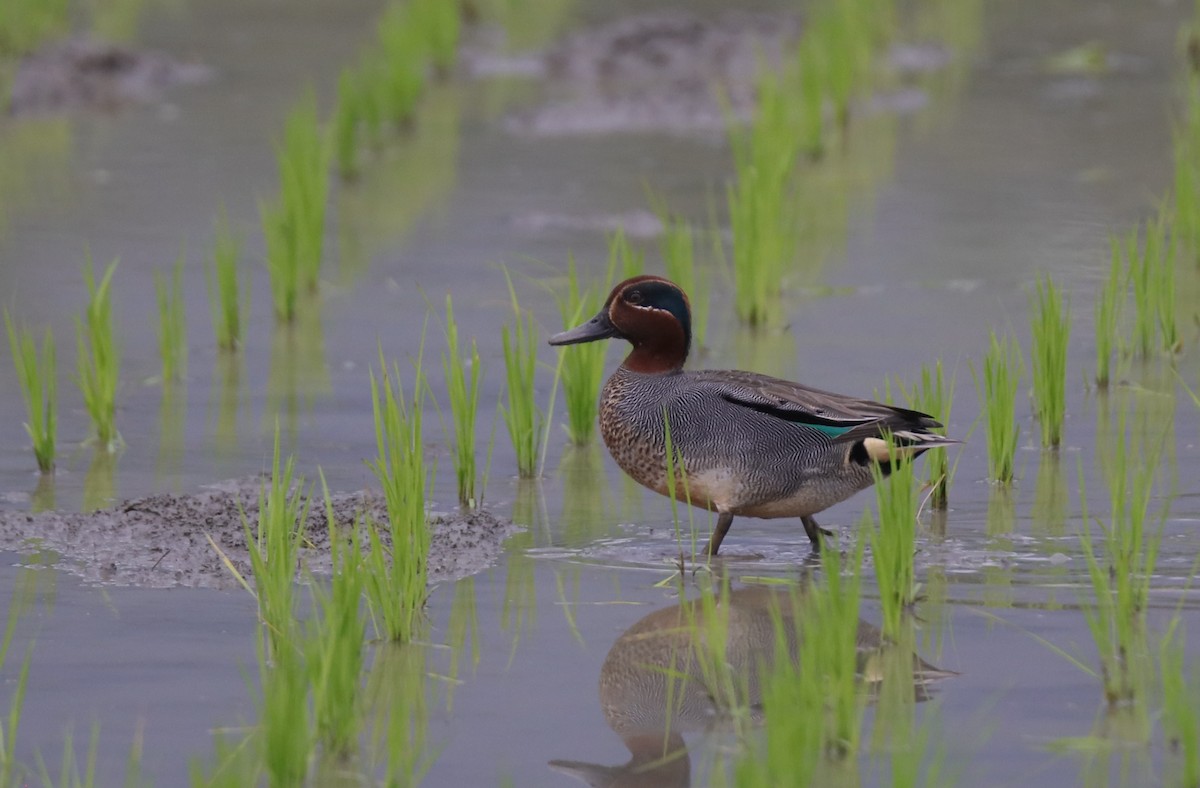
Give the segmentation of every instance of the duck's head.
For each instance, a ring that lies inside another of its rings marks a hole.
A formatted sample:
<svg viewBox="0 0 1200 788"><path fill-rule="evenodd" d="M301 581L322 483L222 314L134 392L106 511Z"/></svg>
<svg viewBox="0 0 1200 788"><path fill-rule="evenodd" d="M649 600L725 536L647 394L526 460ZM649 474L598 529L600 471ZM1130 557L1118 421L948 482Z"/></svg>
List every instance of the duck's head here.
<svg viewBox="0 0 1200 788"><path fill-rule="evenodd" d="M549 340L550 345L568 345L610 338L621 338L630 342L634 348L624 362L625 367L638 372L665 372L681 369L689 353L691 338L690 306L686 295L678 285L662 277L645 275L628 279L615 286L600 311L589 321L577 327L552 336Z"/></svg>

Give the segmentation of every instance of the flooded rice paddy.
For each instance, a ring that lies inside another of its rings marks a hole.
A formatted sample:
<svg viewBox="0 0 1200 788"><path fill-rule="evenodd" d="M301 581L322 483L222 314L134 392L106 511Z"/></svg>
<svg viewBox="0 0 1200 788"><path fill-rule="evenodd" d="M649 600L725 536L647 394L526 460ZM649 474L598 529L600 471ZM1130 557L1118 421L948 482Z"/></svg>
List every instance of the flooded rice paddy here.
<svg viewBox="0 0 1200 788"><path fill-rule="evenodd" d="M177 521L172 513L230 494L254 504L244 482L268 469L276 426L306 479L321 471L343 504L376 490L369 373L381 353L404 368L424 349L428 388L425 453L438 467L429 506L448 521L428 611L426 654L415 668L377 659L365 685L375 692L402 672L429 687L424 785L706 785L730 779L743 736L696 683L677 717L650 703L663 682L654 649L713 575L689 565L677 584L680 539L670 503L625 479L600 444L569 446L559 392L542 479L521 480L498 410L505 384L500 328L512 315L503 266L546 337L561 329L557 303L572 254L585 283L603 288L610 231L624 226L652 272L662 272L650 192L699 226L720 216L732 162L709 79L732 79L731 114L750 112L746 64L794 43L807 9L764 2L732 18L720 3L658 4L536 1L507 29L486 14L465 31L460 71L430 87L411 129L370 158L358 181L334 187L318 305L281 329L272 314L257 207L277 189L274 151L286 114L311 84L327 110L341 71L371 38L382 4L311 0L286 8L257 0L185 1L145 6L126 43L206 69L204 82L170 86L147 103L0 120L0 307L59 338L59 464L52 479L37 475L16 378L6 350L0 366L0 593L21 612L0 683L0 708L8 709L23 655L33 649L14 755L18 764L59 763L69 729L81 758L97 729L96 785L119 784L136 742L145 782L189 785L189 765L213 763L215 730L233 738L257 721L256 600L236 585L202 533L239 531L236 507ZM787 280L785 328L752 330L738 323L725 274L708 259L711 325L692 366L750 369L866 397L940 359L955 382L947 433L960 439L946 513L922 514L915 560L922 595L916 610L917 721L931 732L923 760L942 763L942 782L966 785L1183 784L1161 731L1158 695L1115 711L1106 707L1086 611L1094 594L1081 540L1082 512L1109 517L1103 459L1122 411L1135 434L1165 441L1151 512L1165 511L1148 624L1157 636L1179 612L1191 664L1200 645L1192 577L1200 547L1200 419L1196 308L1200 270L1183 260L1177 280L1182 351L1173 357L1123 363L1107 395L1093 388L1092 306L1109 268L1109 237L1151 216L1172 182L1172 124L1185 64L1178 44L1190 7L1069 0L994 4L916 2L900 13L885 86L857 100L844 147L820 163L800 195L810 227L802 241L803 267ZM1028 354L1031 292L1046 272L1070 294L1071 324L1064 447L1041 451L1024 376L1016 406L1020 432L1013 486L992 484L973 369L981 366L991 330L1013 333ZM753 675L771 579L795 579L815 568L799 521L737 519L713 568L733 583L731 606L745 648L729 661ZM72 379L74 319L87 299L81 270L88 255L100 266L120 258L112 287L123 363L116 421L126 445L112 456L86 443L90 426ZM490 448L482 524L458 516L438 313L451 292L461 335L477 339L482 368L478 445ZM212 340L204 269L221 205L244 240L241 263L251 300L243 351L222 355ZM170 267L182 251L189 359L184 385L163 389L159 375L154 271ZM845 551L859 539L868 490L820 517ZM879 642L880 598L868 559L859 634L869 652ZM891 771L867 736L852 783L887 783ZM557 356L541 346L538 402L550 403ZM681 509L678 527L702 543L715 518ZM170 505L153 524L122 519L139 499ZM362 784L347 774L324 772L312 784ZM624 349L608 348L609 371Z"/></svg>

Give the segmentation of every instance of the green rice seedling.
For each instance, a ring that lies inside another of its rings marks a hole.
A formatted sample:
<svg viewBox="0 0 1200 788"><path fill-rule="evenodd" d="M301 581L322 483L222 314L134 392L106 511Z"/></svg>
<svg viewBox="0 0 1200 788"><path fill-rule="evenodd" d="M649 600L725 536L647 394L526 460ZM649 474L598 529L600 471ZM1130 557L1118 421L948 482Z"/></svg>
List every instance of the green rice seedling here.
<svg viewBox="0 0 1200 788"><path fill-rule="evenodd" d="M1098 651L1105 696L1110 706L1133 701L1143 688L1149 655L1146 643L1146 621L1151 585L1166 517L1165 507L1156 530L1149 530L1147 520L1162 444L1144 450L1129 442L1123 409L1119 415L1113 441L1102 458L1109 495L1110 515L1108 525L1095 521L1101 533L1099 545L1094 538L1080 469L1080 502L1084 526L1080 538L1095 598L1094 604L1084 609Z"/></svg>
<svg viewBox="0 0 1200 788"><path fill-rule="evenodd" d="M112 313L111 282L118 263L115 259L108 267L97 286L90 261L84 271L89 298L83 317L76 320L78 357L77 364L77 382L95 430L95 437L102 449L113 452L121 440L115 426L116 394L120 368L120 348L115 338Z"/></svg>
<svg viewBox="0 0 1200 788"><path fill-rule="evenodd" d="M168 386L174 381L181 381L186 377L188 356L185 302L183 295L182 275L184 256L181 251L168 282L160 271L155 271L154 278L159 317L159 348L162 367L162 381L164 386Z"/></svg>
<svg viewBox="0 0 1200 788"><path fill-rule="evenodd" d="M667 277L678 284L689 296L692 318L692 332L696 347L705 347L706 334L710 304L709 282L706 271L696 266L693 229L682 217L664 212L659 213L664 229L661 242L661 251Z"/></svg>
<svg viewBox="0 0 1200 788"><path fill-rule="evenodd" d="M1061 445L1066 403L1067 352L1070 333L1070 307L1065 295L1060 293L1048 275L1037 283L1036 295L1032 304L1033 316L1031 328L1032 341L1031 354L1033 400L1041 431L1042 448L1057 448Z"/></svg>
<svg viewBox="0 0 1200 788"><path fill-rule="evenodd" d="M257 600L260 619L267 631L271 657L294 650L297 638L295 627L295 582L310 504L304 490L304 479L295 477L294 458L290 457L281 466L280 457L280 431L276 426L270 478L259 490L257 522L252 528L248 515L241 513L254 580L254 594ZM248 590L250 586L238 575L240 581Z"/></svg>
<svg viewBox="0 0 1200 788"><path fill-rule="evenodd" d="M536 403L536 382L538 333L533 314L521 309L510 277L506 269L505 274L514 316L512 327L507 324L502 327L501 335L505 364L507 405L501 408L516 458L520 478L532 478L538 474L538 438L543 425L543 415Z"/></svg>
<svg viewBox="0 0 1200 788"><path fill-rule="evenodd" d="M982 406L988 446L989 470L992 480L1006 485L1013 480L1015 454L1020 430L1016 417L1016 402L1022 366L1020 350L1015 340L1006 336L1002 341L993 331L990 336L989 350L985 356L982 380L972 363L972 373Z"/></svg>
<svg viewBox="0 0 1200 788"><path fill-rule="evenodd" d="M47 329L42 342L41 352L39 356L32 331L18 327L5 310L5 321L10 348L27 416L24 427L31 440L38 467L43 474L53 473L55 466L57 427L57 375L55 346L52 331Z"/></svg>
<svg viewBox="0 0 1200 788"><path fill-rule="evenodd" d="M276 202L259 204L266 247L266 264L271 284L277 319L287 322L294 320L301 292L315 292L319 283L323 252L326 206L328 201L330 146L318 123L315 96L310 91L288 116L282 142L277 145L276 156L280 180L280 190Z"/></svg>
<svg viewBox="0 0 1200 788"><path fill-rule="evenodd" d="M919 381L910 388L906 388L901 381L897 383L910 407L929 414L944 425L949 423L956 382L952 375L947 386L942 362L939 358L931 370L927 365L922 367ZM930 489L929 499L931 508L936 511L945 511L948 507L948 489L953 477L953 469L949 463L947 450L942 446L929 451L924 455L927 472L927 485Z"/></svg>
<svg viewBox="0 0 1200 788"><path fill-rule="evenodd" d="M92 724L87 751L81 764L75 750L73 731L69 725L63 735L63 750L59 765L58 781L54 780L40 751L36 753L39 779L45 788L51 788L57 785L66 788L93 788L96 784L96 767L99 748L99 722Z"/></svg>
<svg viewBox="0 0 1200 788"><path fill-rule="evenodd" d="M749 132L734 128L731 120L730 142L734 155L735 179L726 192L732 242L732 264L736 312L743 322L756 326L776 326L782 321L782 283L798 249L797 223L790 196L797 149L792 135L790 97L784 92L778 76L763 68L756 85L759 107Z"/></svg>
<svg viewBox="0 0 1200 788"><path fill-rule="evenodd" d="M1107 389L1112 377L1112 361L1115 355L1120 356L1122 342L1120 328L1125 299L1125 289L1120 240L1114 236L1110 240L1111 253L1109 273L1094 304L1094 320L1096 359L1095 383L1098 388Z"/></svg>
<svg viewBox="0 0 1200 788"><path fill-rule="evenodd" d="M392 641L406 642L411 639L421 621L427 594L427 563L431 535L425 508L428 473L425 465L421 409L424 380L419 357L411 400L404 395L397 367L390 374L380 351L380 379L371 373L371 392L378 456L369 464L382 488L389 520L384 526L390 537L390 546L383 544L379 525L368 519L368 551L366 557L366 595L380 636Z"/></svg>
<svg viewBox="0 0 1200 788"><path fill-rule="evenodd" d="M461 32L460 8L458 3L446 2L442 0L411 0L410 23L418 33L425 46L425 54L430 58L438 74L447 75L452 71L458 56L458 44Z"/></svg>
<svg viewBox="0 0 1200 788"><path fill-rule="evenodd" d="M1171 784L1183 786L1200 786L1200 690L1195 669L1189 677L1185 672L1185 652L1181 620L1177 615L1172 620L1160 644L1159 659L1163 703L1162 714L1162 728L1170 765L1174 768Z"/></svg>
<svg viewBox="0 0 1200 788"><path fill-rule="evenodd" d="M360 682L364 664L365 621L361 609L365 578L361 540L362 529L357 521L347 535L338 531L331 498L322 472L321 480L331 556L331 576L327 586L315 578L310 579L313 602L313 610L305 640L305 661L312 693L312 711L316 737L326 755L339 760L350 754L356 746L363 722Z"/></svg>
<svg viewBox="0 0 1200 788"><path fill-rule="evenodd" d="M371 111L382 120L398 124L408 124L414 119L416 105L426 85L427 45L423 37L426 33L411 19L419 10L410 4L393 3L385 10L377 29L379 48L377 55L373 55L364 68L376 108Z"/></svg>
<svg viewBox="0 0 1200 788"><path fill-rule="evenodd" d="M622 280L643 274L645 270L644 254L639 250L634 249L630 243L623 227L620 227L608 236L608 251L609 255L608 270L613 271L620 271Z"/></svg>
<svg viewBox="0 0 1200 788"><path fill-rule="evenodd" d="M445 315L445 329L448 349L442 361L453 424L453 444L458 495L460 505L473 508L478 505L475 437L482 366L475 342L472 340L470 352L465 361L460 346L457 324L454 317L451 297L448 293L446 300Z"/></svg>
<svg viewBox="0 0 1200 788"><path fill-rule="evenodd" d="M846 770L854 771L867 695L858 674L858 632L862 554L866 540L859 539L848 561L835 549L822 554L822 577L792 597L799 644L795 660L790 656L782 622L788 611L773 611L776 630L776 655L762 679L763 708L766 720L762 749L750 749L733 765L735 785L760 786L832 784L836 778L853 778Z"/></svg>
<svg viewBox="0 0 1200 788"><path fill-rule="evenodd" d="M69 6L67 0L7 0L0 10L0 58L9 58L22 55L33 50L43 41L66 29L69 22Z"/></svg>
<svg viewBox="0 0 1200 788"><path fill-rule="evenodd" d="M210 313L217 346L223 351L233 351L241 345L248 293L242 294L238 276L238 260L240 256L241 240L232 229L223 208L214 224L214 237L212 253L206 268L206 283L210 305Z"/></svg>
<svg viewBox="0 0 1200 788"><path fill-rule="evenodd" d="M568 419L567 428L569 440L576 445L583 446L591 442L595 433L598 397L602 382L607 342L591 342L564 347L561 353L561 378ZM559 300L559 307L564 329L568 329L578 324L587 315L599 309L602 303L589 290L581 291L574 260L571 256L568 262L568 286L566 297Z"/></svg>
<svg viewBox="0 0 1200 788"><path fill-rule="evenodd" d="M914 484L913 462L909 461L892 462L891 472L886 478L878 464L872 464L872 473L875 478L876 502L879 519L877 527L873 519L869 531L877 585L879 589L883 632L886 637L894 639L898 638L907 615L914 605L919 588L916 581L914 565L918 502ZM902 450L891 443L889 438L889 456L901 456Z"/></svg>
<svg viewBox="0 0 1200 788"><path fill-rule="evenodd" d="M1176 233L1167 219L1165 209L1160 209L1158 216L1146 224L1143 242L1139 245L1140 229L1136 227L1125 236L1125 252L1129 286L1133 296L1134 318L1132 329L1134 349L1139 356L1147 359L1160 348L1170 355L1180 350L1176 310L1175 277Z"/></svg>

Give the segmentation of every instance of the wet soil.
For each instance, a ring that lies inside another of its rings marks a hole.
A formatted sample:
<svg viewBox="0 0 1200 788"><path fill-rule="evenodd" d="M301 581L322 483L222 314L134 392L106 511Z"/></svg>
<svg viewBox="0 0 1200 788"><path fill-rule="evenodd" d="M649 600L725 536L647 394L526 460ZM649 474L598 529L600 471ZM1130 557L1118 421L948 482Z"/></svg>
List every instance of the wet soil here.
<svg viewBox="0 0 1200 788"><path fill-rule="evenodd" d="M262 479L248 478L219 484L194 494L161 494L125 501L109 509L88 513L0 511L0 550L40 551L39 563L45 564L45 551L61 556L53 564L90 582L114 585L149 587L235 588L238 584L217 551L224 554L243 577L252 580L244 522L256 523ZM471 575L493 564L501 554L503 542L518 529L486 510L443 513L432 517L432 541L428 567L430 583L452 581ZM301 559L303 568L318 575L330 572L329 534L323 500L311 499ZM336 528L347 532L364 516L383 525L388 519L382 496L368 492L331 495ZM387 528L380 529L387 544Z"/></svg>
<svg viewBox="0 0 1200 788"><path fill-rule="evenodd" d="M86 36L80 36L52 43L24 58L15 72L7 111L13 116L35 115L72 110L114 110L126 105L154 103L161 100L168 89L176 86L201 83L212 78L212 70L204 65L180 62L161 52L139 50Z"/></svg>

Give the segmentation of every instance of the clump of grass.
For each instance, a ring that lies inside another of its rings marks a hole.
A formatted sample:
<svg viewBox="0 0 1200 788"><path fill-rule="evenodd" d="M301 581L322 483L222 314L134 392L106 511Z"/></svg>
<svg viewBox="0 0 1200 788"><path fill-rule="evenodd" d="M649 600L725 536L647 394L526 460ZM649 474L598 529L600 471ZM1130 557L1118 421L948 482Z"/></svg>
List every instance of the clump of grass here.
<svg viewBox="0 0 1200 788"><path fill-rule="evenodd" d="M69 20L69 8L67 0L7 0L0 10L0 57L20 56L35 49L40 43L67 28Z"/></svg>
<svg viewBox="0 0 1200 788"><path fill-rule="evenodd" d="M183 296L182 275L184 256L182 251L173 269L170 280L166 280L160 271L155 271L154 278L159 317L159 348L162 367L162 383L167 387L171 382L183 380L186 376L188 351L187 344L185 301Z"/></svg>
<svg viewBox="0 0 1200 788"><path fill-rule="evenodd" d="M439 74L445 75L452 71L458 56L458 44L461 32L460 8L458 3L441 0L411 0L411 22L425 46L425 51Z"/></svg>
<svg viewBox="0 0 1200 788"><path fill-rule="evenodd" d="M681 217L660 211L664 229L661 241L661 252L667 277L680 286L688 296L692 315L692 333L695 344L699 347L705 347L706 333L710 304L710 298L708 278L704 270L696 265L693 228Z"/></svg>
<svg viewBox="0 0 1200 788"><path fill-rule="evenodd" d="M632 246L623 227L620 227L608 236L608 252L609 256L608 269L612 271L620 271L622 280L643 274L645 270L644 254Z"/></svg>
<svg viewBox="0 0 1200 788"><path fill-rule="evenodd" d="M94 426L96 439L104 451L113 451L121 440L115 426L116 395L120 368L120 348L115 338L112 313L111 284L117 265L115 259L107 268L100 282L96 284L90 260L84 272L89 298L84 315L76 320L77 333L77 382L84 399L85 406Z"/></svg>
<svg viewBox="0 0 1200 788"><path fill-rule="evenodd" d="M1174 779L1172 784L1183 786L1200 786L1200 694L1194 669L1190 681L1185 672L1185 651L1180 619L1176 617L1172 621L1160 644L1159 661L1163 698L1162 725L1167 751L1174 762Z"/></svg>
<svg viewBox="0 0 1200 788"><path fill-rule="evenodd" d="M365 98L359 84L360 80L357 72L347 67L340 74L337 93L338 101L332 120L332 137L333 153L339 173L344 180L352 180L360 174L359 137L360 126L363 120L363 105Z"/></svg>
<svg viewBox="0 0 1200 788"><path fill-rule="evenodd" d="M6 310L5 321L10 348L27 415L24 427L32 442L35 457L41 473L53 473L55 466L57 427L57 375L55 346L52 330L46 329L39 356L32 331L17 327Z"/></svg>
<svg viewBox="0 0 1200 788"><path fill-rule="evenodd" d="M919 588L915 576L914 560L918 503L914 482L913 465L911 461L892 461L890 474L885 478L882 468L876 463L872 464L879 520L877 527L872 518L870 533L872 555L880 597L884 636L894 639L898 638L906 616L914 605ZM903 449L895 445L888 437L888 452L891 457L902 457Z"/></svg>
<svg viewBox="0 0 1200 788"><path fill-rule="evenodd" d="M242 518L254 580L254 594L257 598L260 619L267 631L272 658L295 649L295 582L310 504L304 493L304 480L294 478L294 458L289 456L285 464L280 464L280 433L276 426L270 480L260 489L258 517L253 527L243 511ZM248 584L239 576L242 583L249 590Z"/></svg>
<svg viewBox="0 0 1200 788"><path fill-rule="evenodd" d="M1160 210L1158 217L1146 223L1144 239L1140 244L1140 228L1135 227L1125 236L1124 243L1128 283L1133 296L1134 316L1132 328L1134 350L1140 357L1149 358L1160 348L1166 353L1173 354L1180 349L1175 303L1175 271L1176 235L1167 219L1165 210Z"/></svg>
<svg viewBox="0 0 1200 788"><path fill-rule="evenodd" d="M377 30L379 45L378 53L370 56L371 60L363 70L376 108L371 111L379 118L397 124L411 123L415 115L415 109L426 83L426 47L422 31L412 20L419 10L412 5L393 3L384 13Z"/></svg>
<svg viewBox="0 0 1200 788"><path fill-rule="evenodd" d="M987 440L990 477L997 482L1007 484L1013 480L1015 452L1018 442L1020 429L1016 419L1016 403L1022 365L1020 350L1015 340L1006 336L1002 341L993 331L990 336L989 348L984 360L982 380L972 364L972 374L982 403Z"/></svg>
<svg viewBox="0 0 1200 788"><path fill-rule="evenodd" d="M929 414L944 425L949 423L956 381L952 376L947 386L942 362L939 358L932 369L923 365L918 383L907 389L899 380L898 385L910 407ZM929 500L932 510L943 511L948 508L948 489L954 473L949 463L947 450L942 446L925 452L927 473L927 485L930 489Z"/></svg>
<svg viewBox="0 0 1200 788"><path fill-rule="evenodd" d="M1065 295L1057 289L1049 275L1037 283L1036 294L1031 305L1033 312L1031 330L1032 338L1031 359L1034 408L1040 422L1042 448L1056 448L1061 445L1066 402L1067 351L1070 333L1070 307Z"/></svg>
<svg viewBox="0 0 1200 788"><path fill-rule="evenodd" d="M503 407L503 414L516 458L519 477L531 478L537 475L538 461L538 438L542 428L543 416L536 403L535 383L537 363L538 333L533 315L521 309L509 273L505 271L514 317L512 328L507 324L502 327L501 334L506 374L507 406Z"/></svg>
<svg viewBox="0 0 1200 788"><path fill-rule="evenodd" d="M371 374L371 391L378 457L369 463L383 489L389 521L384 525L390 537L390 547L384 544L378 525L368 519L368 538L366 594L380 636L395 641L409 641L420 623L427 594L428 557L431 537L425 505L428 474L425 466L421 410L424 381L419 357L410 401L400 384L399 369L394 367L390 375L380 352L380 379Z"/></svg>
<svg viewBox="0 0 1200 788"><path fill-rule="evenodd" d="M476 490L477 480L475 432L482 368L476 344L472 339L470 352L465 361L460 347L457 325L453 314L452 299L448 293L446 300L445 317L445 327L448 349L442 360L453 424L455 468L459 501L462 506L473 507L478 504Z"/></svg>
<svg viewBox="0 0 1200 788"><path fill-rule="evenodd" d="M1113 236L1110 240L1111 254L1109 273L1094 304L1094 321L1096 356L1095 384L1102 389L1107 388L1112 379L1112 361L1115 355L1120 357L1122 339L1119 331L1124 303L1125 284L1123 274L1121 247L1119 239Z"/></svg>
<svg viewBox="0 0 1200 788"><path fill-rule="evenodd" d="M240 254L241 241L231 228L226 214L223 209L215 223L213 248L209 264L206 268L206 282L210 304L210 313L217 346L224 351L233 351L241 345L245 311L245 305L238 276L238 261Z"/></svg>
<svg viewBox="0 0 1200 788"><path fill-rule="evenodd" d="M1108 524L1096 522L1102 536L1098 546L1094 539L1080 470L1081 503L1084 526L1080 537L1095 597L1094 604L1086 609L1088 623L1098 650L1105 696L1110 706L1135 700L1143 683L1148 655L1145 645L1149 596L1165 519L1165 510L1156 531L1148 530L1147 517L1162 444L1145 456L1140 448L1131 444L1126 431L1125 413L1121 410L1114 439L1102 458L1109 495L1110 515Z"/></svg>
<svg viewBox="0 0 1200 788"><path fill-rule="evenodd" d="M598 397L602 380L608 342L591 342L564 347L561 352L562 385L568 418L567 431L571 442L579 446L590 444L595 432ZM564 329L572 328L601 307L601 302L588 290L581 290L573 256L568 261L568 289L565 297L558 301Z"/></svg>
<svg viewBox="0 0 1200 788"><path fill-rule="evenodd" d="M319 126L315 96L310 91L288 116L282 141L275 150L280 180L280 191L275 203L260 203L261 220L266 244L266 265L270 279L277 320L289 322L294 320L302 292L315 292L319 283L324 241L325 217L329 188L329 145Z"/></svg>

